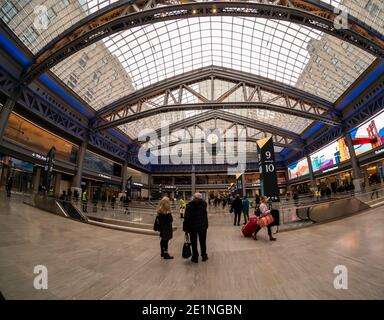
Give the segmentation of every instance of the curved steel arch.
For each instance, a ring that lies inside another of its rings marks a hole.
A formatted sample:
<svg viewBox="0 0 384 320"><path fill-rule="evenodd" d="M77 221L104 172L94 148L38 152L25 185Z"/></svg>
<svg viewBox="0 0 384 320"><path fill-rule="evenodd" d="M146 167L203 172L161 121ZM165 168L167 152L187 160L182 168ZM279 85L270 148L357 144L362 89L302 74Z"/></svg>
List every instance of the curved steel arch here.
<svg viewBox="0 0 384 320"><path fill-rule="evenodd" d="M235 83L238 82L253 87L259 87L264 90L278 94L283 94L294 99L299 99L311 105L316 105L337 115L341 115L339 111L335 109L332 103L328 101L300 89L294 87L274 80L259 76L246 72L234 70L229 68L214 66L210 66L186 72L167 79L162 80L156 83L135 91L104 107L96 111L96 115L93 120L104 117L119 111L128 105L133 105L141 101L161 95L167 90L179 89L180 85L197 83L207 79L217 79Z"/></svg>
<svg viewBox="0 0 384 320"><path fill-rule="evenodd" d="M235 16L256 17L289 21L307 26L325 32L350 43L380 58L384 58L384 41L382 35L355 18L349 17L348 22L349 29L340 29L335 27L334 22L337 16L334 12L332 6L313 1L307 2L299 0L277 0L270 4L251 2L196 2L188 0L181 0L182 4L153 7L158 4L167 4L172 2L165 0L151 0L147 1L121 1L111 5L85 18L74 25L61 35L56 38L38 52L32 64L24 73L22 83L28 83L63 60L85 47L115 33L134 27L151 23L182 18L206 16Z"/></svg>
<svg viewBox="0 0 384 320"><path fill-rule="evenodd" d="M277 135L283 138L289 138L298 143L303 144L303 140L300 135L291 131L283 129L282 128L267 124L264 123L255 119L250 119L242 116L227 112L223 111L212 110L204 113L189 117L171 124L168 126L169 132L173 132L177 130L189 127L212 119L219 119L233 123L241 124L249 128L251 128ZM163 132L163 128L159 128L154 131L158 137ZM139 138L132 141L136 143L141 141Z"/></svg>
<svg viewBox="0 0 384 320"><path fill-rule="evenodd" d="M341 125L339 118L340 113L334 109L331 103L327 101L290 86L271 80L250 74L220 67L206 67L198 70L192 71L164 80L132 93L125 97L97 111L96 115L92 120L93 130L97 131L127 123L162 113L177 111L197 110L243 109L264 109L322 122L332 125ZM220 97L214 100L210 100L193 90L187 85L198 83L207 79L212 80L217 79L236 84ZM141 106L152 101L148 100L158 96L165 96L163 104L149 110L141 111ZM237 90L243 88L243 102L222 102ZM190 104L182 104L183 91L188 91L202 102ZM270 92L276 95L276 100L284 99L284 105L278 104L273 101L263 101L262 96L263 92ZM176 93L177 99L170 97L172 91ZM246 86L250 87L253 91L248 95ZM311 106L305 110L305 105ZM167 102L173 99L177 101Z"/></svg>

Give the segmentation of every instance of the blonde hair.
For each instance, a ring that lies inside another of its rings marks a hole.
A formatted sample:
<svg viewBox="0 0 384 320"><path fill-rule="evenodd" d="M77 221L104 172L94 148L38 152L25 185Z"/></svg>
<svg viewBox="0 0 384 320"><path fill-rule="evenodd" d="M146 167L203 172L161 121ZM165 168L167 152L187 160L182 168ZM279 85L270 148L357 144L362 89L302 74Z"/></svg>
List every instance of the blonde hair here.
<svg viewBox="0 0 384 320"><path fill-rule="evenodd" d="M166 214L171 213L171 206L170 199L167 197L163 197L160 201L157 208L157 213L162 214Z"/></svg>
<svg viewBox="0 0 384 320"><path fill-rule="evenodd" d="M262 196L261 199L262 202L269 200L268 199L266 196Z"/></svg>

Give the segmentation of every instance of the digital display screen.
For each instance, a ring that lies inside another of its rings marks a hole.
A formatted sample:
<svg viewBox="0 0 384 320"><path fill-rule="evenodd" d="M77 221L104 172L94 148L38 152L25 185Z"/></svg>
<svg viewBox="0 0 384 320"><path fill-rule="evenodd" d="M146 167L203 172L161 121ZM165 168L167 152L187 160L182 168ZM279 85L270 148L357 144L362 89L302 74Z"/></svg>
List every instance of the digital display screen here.
<svg viewBox="0 0 384 320"><path fill-rule="evenodd" d="M304 158L289 165L288 166L288 173L289 179L293 179L298 178L305 175L309 174L309 167L308 162L306 158Z"/></svg>
<svg viewBox="0 0 384 320"><path fill-rule="evenodd" d="M384 144L384 111L371 120L350 132L356 155L357 156L374 149Z"/></svg>
<svg viewBox="0 0 384 320"><path fill-rule="evenodd" d="M336 165L350 158L349 152L345 141L342 137L337 140L329 145L321 149L315 153L310 156L313 170L314 172L328 168Z"/></svg>

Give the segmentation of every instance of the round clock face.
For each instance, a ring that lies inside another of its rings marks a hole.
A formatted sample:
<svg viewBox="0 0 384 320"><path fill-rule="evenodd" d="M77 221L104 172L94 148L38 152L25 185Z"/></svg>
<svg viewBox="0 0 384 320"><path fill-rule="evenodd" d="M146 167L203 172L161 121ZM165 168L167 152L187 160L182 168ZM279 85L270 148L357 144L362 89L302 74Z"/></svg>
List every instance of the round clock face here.
<svg viewBox="0 0 384 320"><path fill-rule="evenodd" d="M209 133L211 134L208 134L207 138L206 138L208 143L212 144L216 144L218 142L219 138L217 135L218 134L213 133Z"/></svg>

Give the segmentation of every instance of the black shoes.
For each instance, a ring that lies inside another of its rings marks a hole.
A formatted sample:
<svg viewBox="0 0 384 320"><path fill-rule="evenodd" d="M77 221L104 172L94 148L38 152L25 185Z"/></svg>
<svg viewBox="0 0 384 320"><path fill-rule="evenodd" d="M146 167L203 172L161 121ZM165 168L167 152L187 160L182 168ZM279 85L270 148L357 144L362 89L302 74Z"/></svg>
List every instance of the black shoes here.
<svg viewBox="0 0 384 320"><path fill-rule="evenodd" d="M194 263L198 263L198 258L193 258L195 257L191 258L191 261Z"/></svg>
<svg viewBox="0 0 384 320"><path fill-rule="evenodd" d="M276 238L275 238L271 236L270 237L270 241L276 241Z"/></svg>
<svg viewBox="0 0 384 320"><path fill-rule="evenodd" d="M204 262L208 260L208 256L204 256L203 258L202 256L202 261Z"/></svg>
<svg viewBox="0 0 384 320"><path fill-rule="evenodd" d="M174 259L174 257L169 255L168 253L164 253L163 256L164 259Z"/></svg>

